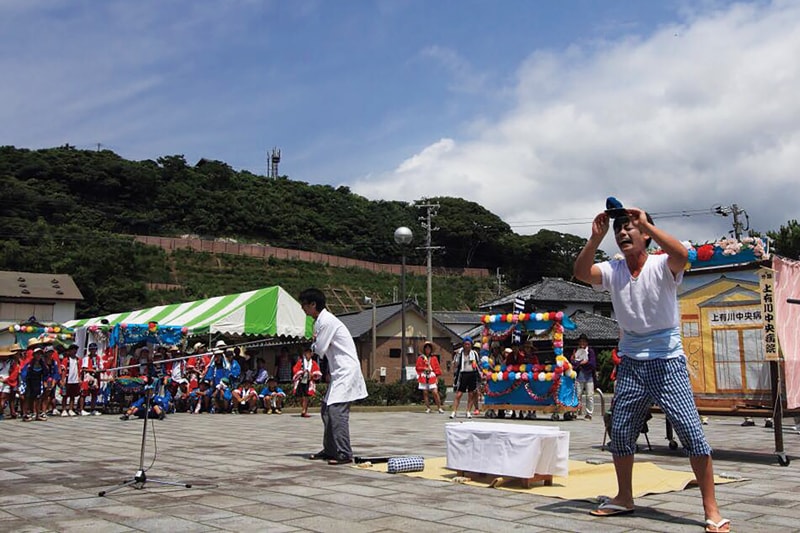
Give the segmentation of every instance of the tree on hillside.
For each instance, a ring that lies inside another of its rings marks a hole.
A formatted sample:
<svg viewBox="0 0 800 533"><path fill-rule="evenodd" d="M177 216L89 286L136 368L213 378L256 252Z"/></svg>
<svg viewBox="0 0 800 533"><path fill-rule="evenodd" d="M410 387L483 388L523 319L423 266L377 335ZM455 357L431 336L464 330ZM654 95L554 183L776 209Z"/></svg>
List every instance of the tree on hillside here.
<svg viewBox="0 0 800 533"><path fill-rule="evenodd" d="M778 231L771 231L767 232L768 237L773 240L773 252L779 255L796 260L800 259L800 223L796 220L789 220L786 225L782 225Z"/></svg>
<svg viewBox="0 0 800 533"><path fill-rule="evenodd" d="M197 272L197 280L176 280L164 273L171 258L147 255L152 252L135 246L121 234L176 236L189 233L212 239L221 237L385 263L398 263L402 252L392 238L395 228L407 225L414 233L414 242L406 251L408 264L420 265L425 263L425 229L419 222L420 208L406 202L367 199L342 186L318 185L287 179L269 180L246 171L236 171L222 161L203 159L190 166L183 155L166 155L155 160L129 161L110 151L78 150L71 146L36 150L0 147L0 185L5 193L0 206L0 268L50 272L54 268L70 269L85 285L87 297L82 312L105 311L117 306L132 308L151 296L144 288L146 282L176 283L186 287L186 296L241 288L264 282L259 276L246 283L227 269L214 272L213 280L203 279L209 265ZM573 258L585 241L571 235L544 230L533 236L517 236L507 223L477 203L449 196L422 200L440 205L431 244L443 248L433 256L435 266L501 269L512 288L538 281L542 276L570 277ZM457 303L468 307L467 296Z"/></svg>
<svg viewBox="0 0 800 533"><path fill-rule="evenodd" d="M433 245L444 246L444 253L439 256L444 264L456 267L467 267L490 268L502 262L502 250L500 246L503 237L512 233L510 226L479 204L458 198L444 197L425 199L426 202L440 204L435 222L439 229L435 232Z"/></svg>

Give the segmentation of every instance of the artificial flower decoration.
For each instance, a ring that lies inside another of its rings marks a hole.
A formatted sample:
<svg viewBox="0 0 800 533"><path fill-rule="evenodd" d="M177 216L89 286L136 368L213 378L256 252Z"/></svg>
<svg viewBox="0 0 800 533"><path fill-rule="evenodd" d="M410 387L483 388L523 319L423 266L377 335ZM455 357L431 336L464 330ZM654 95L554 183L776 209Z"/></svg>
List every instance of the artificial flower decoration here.
<svg viewBox="0 0 800 533"><path fill-rule="evenodd" d="M705 267L747 263L769 259L768 241L764 238L747 236L739 240L733 237L723 238L717 241L695 246L689 241L682 241L688 252L686 271L693 267ZM665 253L661 248L650 252L656 255Z"/></svg>
<svg viewBox="0 0 800 533"><path fill-rule="evenodd" d="M709 261L713 257L714 253L714 248L711 244L706 244L697 249L697 257L698 261Z"/></svg>

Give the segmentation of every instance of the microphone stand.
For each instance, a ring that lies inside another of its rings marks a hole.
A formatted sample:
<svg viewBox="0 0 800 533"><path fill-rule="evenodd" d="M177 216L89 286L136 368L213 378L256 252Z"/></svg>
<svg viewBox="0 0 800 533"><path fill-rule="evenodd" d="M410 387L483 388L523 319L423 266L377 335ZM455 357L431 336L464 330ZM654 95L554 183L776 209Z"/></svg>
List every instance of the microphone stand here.
<svg viewBox="0 0 800 533"><path fill-rule="evenodd" d="M145 387L145 412L141 442L139 466L132 479L128 479L117 485L109 489L103 490L98 493L98 496L102 497L110 493L121 489L130 486L135 489L139 490L143 489L148 482L164 485L178 486L188 488L192 487L190 483L168 481L164 480L148 479L144 465L145 450L147 429L151 404L151 399L153 391L152 386Z"/></svg>

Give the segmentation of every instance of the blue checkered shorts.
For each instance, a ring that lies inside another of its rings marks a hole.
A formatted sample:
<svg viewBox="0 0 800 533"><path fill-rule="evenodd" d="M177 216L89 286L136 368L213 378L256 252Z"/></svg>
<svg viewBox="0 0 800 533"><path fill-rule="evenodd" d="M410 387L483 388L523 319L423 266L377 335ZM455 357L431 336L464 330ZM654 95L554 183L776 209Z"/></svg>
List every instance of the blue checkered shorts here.
<svg viewBox="0 0 800 533"><path fill-rule="evenodd" d="M685 356L675 358L647 360L642 361L624 357L618 368L613 402L611 440L610 449L613 455L620 456L635 454L636 441L652 404L656 404L662 409L688 454L694 456L710 455L712 450L705 437L695 403L689 378Z"/></svg>

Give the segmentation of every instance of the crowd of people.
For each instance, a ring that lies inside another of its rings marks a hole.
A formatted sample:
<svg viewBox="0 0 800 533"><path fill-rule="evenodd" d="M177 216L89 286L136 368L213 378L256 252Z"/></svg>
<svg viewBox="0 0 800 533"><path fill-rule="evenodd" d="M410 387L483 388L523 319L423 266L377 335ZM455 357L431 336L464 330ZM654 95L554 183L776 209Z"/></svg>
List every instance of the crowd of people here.
<svg viewBox="0 0 800 533"><path fill-rule="evenodd" d="M78 346L74 344L64 347L47 340L32 339L24 349L17 343L0 354L0 419L4 418L6 406L12 419L18 418L25 422L47 420L48 415L75 416L99 415L98 402L101 385L102 359L97 352L97 344L90 343L85 354L81 359L77 356Z"/></svg>
<svg viewBox="0 0 800 533"><path fill-rule="evenodd" d="M308 346L293 364L286 348L281 349L275 375L270 375L264 360L260 358L255 369L249 363L251 354L237 347L228 346L220 339L209 352L201 343L195 344L187 357L178 346L151 346L124 347L120 350L100 350L97 343L89 342L82 357L78 357L78 344L62 345L47 339L33 338L24 349L18 343L0 352L0 420L6 417L26 421L45 421L50 416L70 417L99 415L113 405L122 410L122 420L147 414L162 419L170 412L207 413L254 413L281 414L288 393L298 397L302 407L301 416L308 417L309 400L316 394L316 384L324 377L315 356Z"/></svg>
<svg viewBox="0 0 800 533"><path fill-rule="evenodd" d="M6 410L9 418L20 418L24 421L46 420L48 416L98 416L113 404L126 420L133 416L145 416L145 392L150 392L151 416L162 418L171 412L252 414L262 411L268 414L281 414L288 394L299 398L302 417L308 417L309 400L316 395L316 385L324 376L317 357L309 346L293 359L284 346L276 358L275 375L269 373L265 359L258 359L256 365L249 364L253 354L218 340L210 351L199 342L191 348L188 356L177 346L154 346L122 347L117 354L111 349L99 350L96 343L90 342L81 358L77 344L63 346L48 340L32 339L24 350L17 344L4 352L0 351L0 420ZM453 354L455 396L449 418L455 418L466 392L466 418L479 415L482 383L477 364L479 357L471 338L466 337ZM427 414L434 409L441 414L446 412L437 386L443 368L431 342L425 342L416 362L417 382ZM585 397L581 403L587 419L593 416L593 385L597 361L595 351L588 346L588 340L583 334L571 358L578 373L578 393ZM495 341L491 347L490 361L506 365L539 364L539 357L533 342L505 348ZM536 418L536 411L521 412L487 409L484 414L490 418Z"/></svg>

